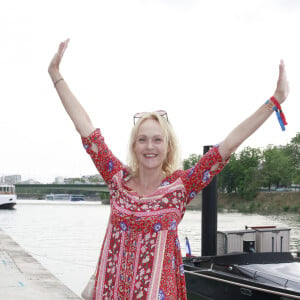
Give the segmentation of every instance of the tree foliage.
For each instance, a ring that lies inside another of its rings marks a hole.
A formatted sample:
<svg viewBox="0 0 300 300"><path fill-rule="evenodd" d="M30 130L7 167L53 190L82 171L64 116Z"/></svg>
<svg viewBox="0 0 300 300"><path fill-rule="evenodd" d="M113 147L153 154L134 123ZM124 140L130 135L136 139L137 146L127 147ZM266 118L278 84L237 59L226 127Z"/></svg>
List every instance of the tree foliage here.
<svg viewBox="0 0 300 300"><path fill-rule="evenodd" d="M293 184L300 185L300 132L290 141L290 143L284 146L269 146L265 149L254 148L246 147L241 152L232 154L231 158L218 177L218 187L222 192L231 193L237 193L243 198L247 200L251 200L255 198L260 188L267 188L271 191L271 188L288 187ZM196 154L191 154L188 158L184 160L184 170L194 166L201 156Z"/></svg>
<svg viewBox="0 0 300 300"><path fill-rule="evenodd" d="M219 175L219 187L224 191L228 193L236 192L244 198L247 199L253 199L257 195L257 191L259 186L259 176L258 167L260 163L261 157L261 153L259 149L247 147L238 154L232 154L228 164L226 165L224 169Z"/></svg>
<svg viewBox="0 0 300 300"><path fill-rule="evenodd" d="M278 147L274 146L270 147L264 151L264 159L262 165L262 169L261 171L263 180L262 181L262 185L271 189L271 186L275 186L277 188L281 186L285 186L286 187L292 185L292 178L295 170L289 150L285 147Z"/></svg>
<svg viewBox="0 0 300 300"><path fill-rule="evenodd" d="M191 154L188 158L184 159L183 164L184 171L185 170L190 169L192 167L198 162L201 157L201 155L195 154Z"/></svg>
<svg viewBox="0 0 300 300"><path fill-rule="evenodd" d="M291 143L286 146L286 151L288 156L290 156L293 166L294 169L293 178L295 182L293 183L300 183L300 133L296 133L298 134L293 138L292 137Z"/></svg>

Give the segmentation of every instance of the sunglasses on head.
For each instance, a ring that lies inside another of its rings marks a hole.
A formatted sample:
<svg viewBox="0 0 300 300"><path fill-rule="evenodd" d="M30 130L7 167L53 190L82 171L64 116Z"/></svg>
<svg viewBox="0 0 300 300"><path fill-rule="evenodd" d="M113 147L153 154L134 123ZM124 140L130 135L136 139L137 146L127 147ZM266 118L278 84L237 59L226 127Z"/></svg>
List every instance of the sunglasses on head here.
<svg viewBox="0 0 300 300"><path fill-rule="evenodd" d="M140 113L136 113L133 117L134 125L136 124L136 120L141 118L145 115L149 113L150 112L138 112ZM154 112L156 113L162 117L164 117L168 122L168 118L167 113L165 110L158 110Z"/></svg>

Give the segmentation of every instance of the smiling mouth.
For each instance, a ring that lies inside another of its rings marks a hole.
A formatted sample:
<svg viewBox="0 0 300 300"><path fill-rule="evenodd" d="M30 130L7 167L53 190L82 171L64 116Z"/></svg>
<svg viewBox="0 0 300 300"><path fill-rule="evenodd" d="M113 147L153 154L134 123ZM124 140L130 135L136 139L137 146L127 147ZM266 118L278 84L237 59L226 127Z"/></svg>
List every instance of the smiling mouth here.
<svg viewBox="0 0 300 300"><path fill-rule="evenodd" d="M157 157L157 154L145 154L144 157L148 158L152 158Z"/></svg>

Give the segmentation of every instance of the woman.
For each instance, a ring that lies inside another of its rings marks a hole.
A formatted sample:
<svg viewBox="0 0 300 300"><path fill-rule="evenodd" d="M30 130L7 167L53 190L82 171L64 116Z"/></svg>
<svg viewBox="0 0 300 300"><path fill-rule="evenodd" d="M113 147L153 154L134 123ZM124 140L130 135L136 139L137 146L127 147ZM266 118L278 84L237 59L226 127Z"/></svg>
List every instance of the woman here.
<svg viewBox="0 0 300 300"><path fill-rule="evenodd" d="M233 130L219 145L214 147L190 170L176 170L178 159L176 141L166 113L162 111L150 113L135 114L137 121L132 131L130 142L130 148L129 167L125 166L114 156L105 143L100 131L94 127L88 115L69 89L59 70L60 63L69 40L60 44L58 51L52 60L48 70L55 87L66 110L82 138L84 147L93 160L97 168L109 186L110 193L111 213L97 268L95 285L92 299L186 299L185 282L180 248L177 231L177 227L184 214L186 207L199 191L205 187L217 173L221 171L230 156L242 142L258 129L273 112L274 101L278 100L279 104L283 103L288 95L289 89L283 62L279 65L279 76L274 96L268 103L263 104L248 118Z"/></svg>

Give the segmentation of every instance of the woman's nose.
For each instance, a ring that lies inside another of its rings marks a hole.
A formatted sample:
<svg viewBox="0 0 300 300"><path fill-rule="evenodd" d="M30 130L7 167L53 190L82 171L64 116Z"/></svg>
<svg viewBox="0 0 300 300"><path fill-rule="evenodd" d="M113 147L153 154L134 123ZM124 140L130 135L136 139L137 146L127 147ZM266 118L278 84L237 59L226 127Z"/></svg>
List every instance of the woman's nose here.
<svg viewBox="0 0 300 300"><path fill-rule="evenodd" d="M150 138L147 142L147 147L148 149L152 149L153 147L153 142Z"/></svg>

